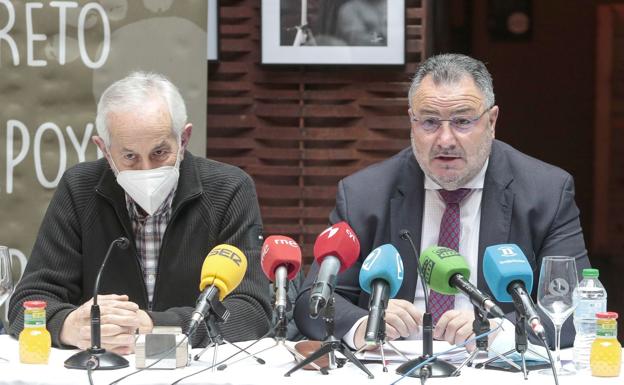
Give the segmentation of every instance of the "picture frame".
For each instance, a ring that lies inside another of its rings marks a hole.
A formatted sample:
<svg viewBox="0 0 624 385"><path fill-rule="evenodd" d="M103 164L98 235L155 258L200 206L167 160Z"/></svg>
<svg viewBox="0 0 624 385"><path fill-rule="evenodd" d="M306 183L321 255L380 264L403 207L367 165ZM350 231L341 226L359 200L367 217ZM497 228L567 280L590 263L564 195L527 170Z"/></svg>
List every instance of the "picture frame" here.
<svg viewBox="0 0 624 385"><path fill-rule="evenodd" d="M219 0L208 0L207 15L207 60L210 62L215 62L219 60Z"/></svg>
<svg viewBox="0 0 624 385"><path fill-rule="evenodd" d="M405 65L405 0L380 0L374 1L352 0L261 0L261 64L337 65Z"/></svg>

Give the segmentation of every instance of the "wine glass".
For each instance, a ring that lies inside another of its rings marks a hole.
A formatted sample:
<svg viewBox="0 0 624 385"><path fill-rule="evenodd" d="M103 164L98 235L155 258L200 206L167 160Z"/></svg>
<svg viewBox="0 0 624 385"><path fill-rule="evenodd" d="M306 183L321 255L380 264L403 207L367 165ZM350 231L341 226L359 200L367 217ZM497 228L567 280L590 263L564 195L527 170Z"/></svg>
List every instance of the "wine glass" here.
<svg viewBox="0 0 624 385"><path fill-rule="evenodd" d="M11 259L8 248L5 246L0 246L0 306L4 305L3 304L13 291L13 284L11 263ZM9 361L1 357L0 358L0 362L5 361Z"/></svg>
<svg viewBox="0 0 624 385"><path fill-rule="evenodd" d="M571 370L563 368L560 359L560 339L562 326L565 321L572 313L576 305L573 299L573 293L578 284L577 271L574 258L562 256L548 256L543 258L539 280L538 291L538 305L547 315L551 320L555 328L555 369L558 375L563 375L574 374L575 372ZM543 370L542 373L547 374L552 374L551 370Z"/></svg>
<svg viewBox="0 0 624 385"><path fill-rule="evenodd" d="M13 291L13 284L11 263L11 259L8 248L5 246L0 246L0 307L3 304Z"/></svg>

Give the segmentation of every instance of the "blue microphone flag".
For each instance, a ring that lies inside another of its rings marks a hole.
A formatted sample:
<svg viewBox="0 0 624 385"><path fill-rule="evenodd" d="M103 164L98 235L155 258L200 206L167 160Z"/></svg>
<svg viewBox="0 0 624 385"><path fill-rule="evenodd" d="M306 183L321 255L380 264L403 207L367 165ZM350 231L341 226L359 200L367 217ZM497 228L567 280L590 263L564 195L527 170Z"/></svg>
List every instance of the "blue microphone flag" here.
<svg viewBox="0 0 624 385"><path fill-rule="evenodd" d="M395 247L389 243L378 247L371 252L364 261L359 276L360 287L369 294L371 294L371 286L373 281L377 279L385 280L389 284L390 294L390 298L394 298L402 285L404 271L401 256Z"/></svg>
<svg viewBox="0 0 624 385"><path fill-rule="evenodd" d="M514 244L501 244L486 247L483 260L483 270L484 276L490 290L498 302L514 302L507 289L509 284L514 281L522 281L528 293L531 293L533 282L533 271L526 257L520 248Z"/></svg>

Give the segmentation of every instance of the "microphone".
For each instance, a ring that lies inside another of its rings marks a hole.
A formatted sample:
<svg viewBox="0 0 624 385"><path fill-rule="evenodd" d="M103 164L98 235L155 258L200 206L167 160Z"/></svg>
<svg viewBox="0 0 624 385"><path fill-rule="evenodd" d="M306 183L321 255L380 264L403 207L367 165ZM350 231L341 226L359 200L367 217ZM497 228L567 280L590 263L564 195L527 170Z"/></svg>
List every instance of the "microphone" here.
<svg viewBox="0 0 624 385"><path fill-rule="evenodd" d="M497 301L502 302L512 302L517 311L526 318L527 323L535 334L542 339L546 338L545 330L542 324L534 303L529 294L532 290L533 282L533 274L532 269L526 257L520 248L514 244L502 244L486 247L483 260L483 271L487 284Z"/></svg>
<svg viewBox="0 0 624 385"><path fill-rule="evenodd" d="M221 244L214 247L208 254L203 263L199 287L201 294L198 299L190 321L187 335L190 337L197 329L206 316L211 311L218 317L219 321L226 321L230 313L221 302L224 298L240 284L244 276L247 269L247 259L241 250L231 245Z"/></svg>
<svg viewBox="0 0 624 385"><path fill-rule="evenodd" d="M464 258L456 251L449 248L437 246L431 246L424 251L420 256L420 260L424 273L424 278L431 289L441 294L452 295L456 294L460 291L470 299L471 303L483 312L499 318L505 317L503 311L493 302L489 296L483 293L472 284L468 280L470 276L470 270Z"/></svg>
<svg viewBox="0 0 624 385"><path fill-rule="evenodd" d="M335 286L338 273L342 272L351 266L358 258L360 251L359 241L355 233L347 223L343 221L333 225L322 232L317 238L314 245L313 251L316 262L320 265L319 272L311 290L309 306L310 314L311 318L316 319L321 311L329 301L333 293Z"/></svg>
<svg viewBox="0 0 624 385"><path fill-rule="evenodd" d="M301 251L299 245L292 239L288 237L279 235L272 235L265 239L262 249L261 258L262 269L269 280L275 283L276 296L275 303L278 319L283 319L288 304L287 299L288 281L294 279L299 271L301 266Z"/></svg>
<svg viewBox="0 0 624 385"><path fill-rule="evenodd" d="M404 270L402 260L400 254L394 246L390 244L385 244L378 247L371 252L364 261L359 276L359 282L362 289L370 295L369 308L369 314L365 336L365 340L367 344L372 345L377 344L383 337L385 318L385 311L387 308L389 299L395 297L399 290L403 282Z"/></svg>
<svg viewBox="0 0 624 385"><path fill-rule="evenodd" d="M130 243L127 237L119 237L111 242L96 276L96 279L93 291L93 303L91 307L90 319L91 327L91 347L84 351L78 352L67 359L64 363L65 367L71 369L86 369L90 370L101 369L107 370L124 368L129 366L129 362L126 359L115 353L107 351L101 347L101 326L100 309L97 300L99 292L100 281L104 270L115 246L121 249L127 249Z"/></svg>

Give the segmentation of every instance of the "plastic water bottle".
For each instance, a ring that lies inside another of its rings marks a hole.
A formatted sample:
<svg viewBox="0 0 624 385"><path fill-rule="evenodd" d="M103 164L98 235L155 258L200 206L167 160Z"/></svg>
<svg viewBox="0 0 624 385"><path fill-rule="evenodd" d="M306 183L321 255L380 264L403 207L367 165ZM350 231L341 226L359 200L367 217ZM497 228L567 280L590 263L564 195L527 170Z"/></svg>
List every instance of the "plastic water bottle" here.
<svg viewBox="0 0 624 385"><path fill-rule="evenodd" d="M596 336L596 313L602 312L606 312L607 304L607 294L605 288L598 279L599 273L598 269L584 269L582 273L583 279L575 290L574 295L574 300L576 304L573 319L576 332L573 353L575 366L577 371L590 371L590 360L591 346Z"/></svg>

